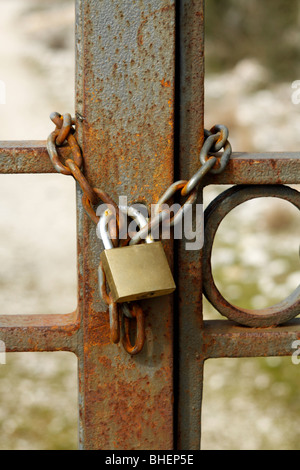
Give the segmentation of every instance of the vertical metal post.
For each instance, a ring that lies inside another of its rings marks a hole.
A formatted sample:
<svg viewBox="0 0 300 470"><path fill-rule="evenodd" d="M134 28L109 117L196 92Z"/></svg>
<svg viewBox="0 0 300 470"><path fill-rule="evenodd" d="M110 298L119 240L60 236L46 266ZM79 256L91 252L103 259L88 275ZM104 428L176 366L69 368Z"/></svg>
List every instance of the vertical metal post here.
<svg viewBox="0 0 300 470"><path fill-rule="evenodd" d="M173 173L175 41L175 5L173 0L147 0L140 2L129 0L77 0L77 41L76 109L78 138L84 154L85 174L93 186L103 188L118 202L118 196L127 196L129 204L141 201L149 205L155 203L164 190L173 182ZM97 268L102 247L94 226L83 212L78 199L79 263L79 302L82 325L79 337L80 403L80 433L81 447L87 449L173 449L173 308L171 295L142 303L146 318L146 344L141 354L131 357L121 347L110 343L108 314L98 295ZM172 245L166 244L166 251L172 265Z"/></svg>
<svg viewBox="0 0 300 470"><path fill-rule="evenodd" d="M182 449L198 450L200 445L200 423L202 392L203 368L203 361L200 353L201 349L203 321L202 312L202 299L201 250L195 250L189 251L185 249L185 240L179 244L178 261L179 306L178 341L178 390L177 411L178 415L177 448ZM179 36L178 64L179 80L177 97L179 97L179 133L180 137L179 148L179 157L180 179L189 179L199 167L199 155L203 140L203 117L204 59L204 23L203 0L179 0ZM201 204L202 194L199 190L199 199L196 203Z"/></svg>
<svg viewBox="0 0 300 470"><path fill-rule="evenodd" d="M300 338L300 321L297 317L275 328L246 328L231 321L218 320L202 321L202 250L186 251L185 241L177 243L174 250L170 240L164 244L171 266L174 252L177 271L176 317L174 323L172 296L142 302L146 317L146 343L142 353L134 357L128 356L122 347L111 344L108 315L98 293L97 268L102 247L94 226L81 206L81 191L78 187L77 199L78 221L78 309L68 315L0 315L0 343L5 344L6 352L27 351L71 351L77 355L79 364L80 447L87 449L147 449L151 450L174 449L197 450L200 444L200 425L204 361L209 358L228 357L284 356L293 354L292 343ZM77 136L83 150L86 176L93 186L104 188L117 202L118 196L127 196L129 204L136 202L155 203L164 190L176 179L188 179L199 167L198 156L203 140L203 0L89 0L76 0L76 44L77 48L76 97ZM225 172L207 178L204 184L257 185L277 185L300 184L300 153L283 152L258 154L233 153ZM54 173L44 141L0 142L0 173ZM295 315L299 304L299 288L291 297ZM199 187L199 204L202 200L202 191ZM61 153L68 155L68 149L62 148ZM175 19L177 37L175 41Z"/></svg>

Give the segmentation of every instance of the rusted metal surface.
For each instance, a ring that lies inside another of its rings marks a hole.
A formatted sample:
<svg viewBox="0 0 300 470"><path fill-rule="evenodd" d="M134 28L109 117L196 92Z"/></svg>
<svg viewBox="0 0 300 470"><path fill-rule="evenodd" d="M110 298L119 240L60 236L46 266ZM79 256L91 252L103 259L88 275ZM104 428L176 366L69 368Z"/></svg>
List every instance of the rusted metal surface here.
<svg viewBox="0 0 300 470"><path fill-rule="evenodd" d="M175 410L176 416L176 449L199 449L201 429L200 425L202 389L202 369L200 359L199 349L202 339L202 328L203 324L202 311L201 250L186 251L184 242L178 241L178 253L176 257L178 292L177 290L175 318L179 317L176 324L176 366L175 370L176 392ZM179 141L175 147L180 150L174 155L179 179L188 180L199 168L199 156L204 137L203 98L204 68L204 31L203 0L181 0L178 4L178 14L177 35L178 47L177 64L178 74L176 111ZM201 204L201 191L196 202Z"/></svg>
<svg viewBox="0 0 300 470"><path fill-rule="evenodd" d="M220 357L253 357L276 356L290 356L294 351L292 348L293 341L300 339L300 319L289 320L287 324L278 326L275 328L253 328L241 326L229 320L213 320L204 322L202 350L202 360Z"/></svg>
<svg viewBox="0 0 300 470"><path fill-rule="evenodd" d="M209 176L205 182L206 185L211 184L300 184L300 154L295 152L253 153L233 152L232 157L223 173L216 175Z"/></svg>
<svg viewBox="0 0 300 470"><path fill-rule="evenodd" d="M93 1L77 1L77 104L79 136L85 159L85 174L95 187L107 187L114 196L127 195L130 201L142 200L149 204L173 181L174 73L174 56L175 6L173 1L146 1L141 7L128 0L121 4ZM79 276L78 313L67 315L3 317L0 330L8 345L8 351L71 350L79 356L80 396L80 447L88 449L160 449L173 448L173 327L171 299L158 300L145 305L148 340L143 355L136 359L129 357L120 347L117 351L110 341L106 307L99 298L97 274L101 245L95 234L95 227L82 209L81 192L78 186L78 272ZM45 142L2 142L0 149L0 172L5 173L50 173L55 172L49 160ZM58 155L64 158L70 156L70 150L61 148ZM172 249L170 243L166 248L170 262Z"/></svg>
<svg viewBox="0 0 300 470"><path fill-rule="evenodd" d="M150 0L138 3L127 0L120 2L90 0L77 2L77 64L76 111L82 118L77 122L79 142L84 154L85 174L92 187L102 187L117 201L119 195L127 195L129 203L140 201L150 205L173 181L174 73L174 56L175 4L170 0ZM142 352L137 356L130 357L121 347L111 344L107 308L100 299L98 288L97 269L102 248L93 224L79 208L79 287L81 296L80 311L82 319L81 342L82 353L79 357L80 387L80 446L89 449L168 449L173 447L173 338L172 298L163 298L144 302L146 341ZM172 246L168 242L166 249L170 262Z"/></svg>
<svg viewBox="0 0 300 470"><path fill-rule="evenodd" d="M298 152L254 153L233 152L230 160L224 172L219 175L207 175L204 182L205 185L214 184L300 184L300 156ZM49 160L49 156L46 145L46 141L0 141L0 174L29 173L57 173ZM58 153L64 161L71 156L71 149L67 146L58 148ZM196 159L193 161L192 170L187 171L182 170L182 176L186 179L187 173L191 175L196 171L199 166L198 154ZM161 192L156 193L158 198L166 188L162 188ZM190 164L186 160L183 164L187 164L187 170Z"/></svg>
<svg viewBox="0 0 300 470"><path fill-rule="evenodd" d="M80 320L77 311L69 314L33 315L0 315L0 339L5 342L7 352L52 351L64 350L78 353L78 341L77 337L80 324Z"/></svg>
<svg viewBox="0 0 300 470"><path fill-rule="evenodd" d="M144 349L138 356L129 356L111 335L107 302L101 299L98 287L97 269L103 247L96 235L95 225L98 221L94 206L86 194L83 198L80 181L77 186L78 240L78 309L68 315L26 315L0 316L0 339L5 342L7 352L22 351L71 351L78 356L79 372L79 395L80 447L87 449L169 449L197 450L200 446L203 369L206 359L220 357L242 357L292 355L291 343L300 338L300 319L295 319L274 328L256 328L238 325L229 320L202 321L202 250L187 251L182 241L164 242L170 265L175 264L176 289L174 306L171 296L143 301L143 307L146 337ZM76 7L76 117L77 137L84 156L83 173L100 200L116 201L119 195L126 195L129 202L156 203L161 195L177 179L186 181L199 170L199 156L203 141L203 84L204 80L203 47L203 0L146 0L142 2L102 0L76 0ZM206 175L202 184L274 185L300 183L300 157L298 153L252 154L234 153L224 171L220 174ZM46 149L46 141L0 142L0 173L56 173ZM59 160L66 161L72 153L68 145L58 148ZM68 134L70 124L66 120L59 145ZM132 348L132 340L127 333L127 347ZM198 203L202 203L202 191L198 191Z"/></svg>
<svg viewBox="0 0 300 470"><path fill-rule="evenodd" d="M203 322L202 309L202 252L188 252L180 245L177 260L178 270L179 294L178 298L179 310L179 321L177 330L179 349L177 358L178 362L177 391L176 409L178 414L177 449L199 449L201 432L201 410L204 361L211 357L240 357L272 355L291 355L291 340L299 338L299 321L291 320L288 326L279 326L275 328L260 329L238 326L229 321L219 321ZM179 23L180 31L179 85L180 115L179 119L180 143L179 161L181 178L185 179L195 172L195 165L197 165L203 138L203 49L203 2L199 1L180 1ZM232 154L230 161L223 172L219 174L207 175L203 182L203 187L210 184L300 184L300 158L298 153L283 153L247 154L242 152ZM202 202L202 193L199 192L198 204Z"/></svg>
<svg viewBox="0 0 300 470"><path fill-rule="evenodd" d="M0 141L0 174L29 173L57 173L50 161L46 146L46 141ZM61 155L65 157L70 154L70 149L66 147L60 150Z"/></svg>

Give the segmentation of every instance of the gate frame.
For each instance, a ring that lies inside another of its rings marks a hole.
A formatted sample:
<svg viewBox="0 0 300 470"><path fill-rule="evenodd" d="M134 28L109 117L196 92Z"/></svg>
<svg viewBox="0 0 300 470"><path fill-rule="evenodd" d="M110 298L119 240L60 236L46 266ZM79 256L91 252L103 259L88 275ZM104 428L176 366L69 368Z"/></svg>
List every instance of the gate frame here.
<svg viewBox="0 0 300 470"><path fill-rule="evenodd" d="M208 358L292 355L291 343L300 338L300 320L296 319L275 328L245 328L227 320L204 321L202 313L202 284L201 267L202 251L185 251L183 242L163 241L178 287L174 295L142 302L146 317L146 343L143 352L135 357L128 356L122 347L110 344L108 314L98 292L97 270L102 246L96 235L95 227L85 213L81 201L81 189L77 186L78 277L78 309L67 315L0 315L0 339L5 342L6 352L47 351L72 351L78 358L79 398L79 448L84 449L161 450L165 449L198 450L200 445L202 388L204 363ZM76 134L84 156L84 174L94 187L101 187L116 199L126 193L130 203L138 202L155 203L164 190L176 179L188 179L199 167L198 157L203 140L204 26L203 0L147 0L143 2L100 0L76 0ZM298 153L270 153L258 154L234 153L224 173L208 177L204 184L300 184L300 158ZM54 173L44 141L2 142L0 146L0 173ZM60 150L61 157L68 156L68 148ZM202 202L203 185L200 189L198 203Z"/></svg>

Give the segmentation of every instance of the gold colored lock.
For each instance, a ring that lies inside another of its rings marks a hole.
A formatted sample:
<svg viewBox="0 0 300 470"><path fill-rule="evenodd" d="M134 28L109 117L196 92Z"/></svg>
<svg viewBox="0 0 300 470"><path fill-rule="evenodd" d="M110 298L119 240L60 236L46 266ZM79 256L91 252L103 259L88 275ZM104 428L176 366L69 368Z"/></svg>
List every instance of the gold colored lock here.
<svg viewBox="0 0 300 470"><path fill-rule="evenodd" d="M114 302L120 303L166 295L172 293L176 288L174 281L164 250L162 243L148 238L146 243L122 247L114 248L107 232L106 217L104 213L99 220L99 229L105 250L100 255L102 264L111 293ZM147 223L146 219L139 213L137 224L143 222Z"/></svg>

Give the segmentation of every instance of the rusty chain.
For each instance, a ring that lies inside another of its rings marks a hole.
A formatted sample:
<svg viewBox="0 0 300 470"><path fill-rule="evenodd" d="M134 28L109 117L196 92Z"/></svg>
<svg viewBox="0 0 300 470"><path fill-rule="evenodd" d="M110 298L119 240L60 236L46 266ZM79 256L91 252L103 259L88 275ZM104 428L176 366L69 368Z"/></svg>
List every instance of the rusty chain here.
<svg viewBox="0 0 300 470"><path fill-rule="evenodd" d="M54 111L49 117L56 127L47 140L47 149L52 163L57 172L66 175L72 175L79 184L82 190L82 204L87 214L94 223L98 224L100 218L93 208L100 200L104 203L112 206L115 210L116 223L112 223L108 225L110 237L114 247L127 244L133 245L137 244L149 234L154 227L167 224L172 227L180 222L186 210L196 203L200 183L208 173L215 174L221 173L226 167L231 156L232 150L228 138L228 129L223 125L216 125L209 130L204 129L204 142L199 155L201 167L189 180L182 180L175 182L165 191L156 204L154 216L137 232L130 239L119 241L118 235L124 222L124 218L120 209L108 194L101 189L91 187L82 171L83 159L82 153L75 136L75 120L69 113L62 115ZM136 302L122 304L122 326L120 330L120 310L118 304L112 300L112 295L106 291L106 278L101 262L99 268L99 283L101 297L108 307L109 312L111 341L116 344L120 342L122 331L122 345L131 356L137 354L142 350L145 340L145 324L143 311L140 305ZM179 190L182 197L187 198L175 215L171 218L164 206ZM67 158L63 165L57 149L67 142L73 158ZM131 321L136 321L136 343L132 345L129 334ZM223 152L218 154L223 148Z"/></svg>
<svg viewBox="0 0 300 470"><path fill-rule="evenodd" d="M117 228L121 229L123 221L122 213L111 197L102 189L92 188L82 172L83 159L80 148L74 135L74 129L75 119L69 114L61 115L55 112L50 115L50 118L57 128L50 134L47 140L47 149L52 163L56 171L64 175L72 175L79 184L83 192L82 199L83 206L90 219L96 224L98 224L100 217L96 215L92 205L97 204L100 200L106 204L114 207L117 220L117 224L113 223L109 224L109 230L112 242L114 246L118 246L118 233L113 232ZM126 319L123 320L123 337L122 342L125 349L129 354L134 355L141 351L143 347L145 339L143 312L140 306L135 302L128 306L126 305L121 309ZM99 281L101 297L108 307L109 312L111 341L116 344L120 342L120 313L118 304L113 301L111 294L107 294L105 273L100 262L99 271ZM72 153L73 159L67 158L64 165L61 161L57 148L63 145L67 141ZM136 318L137 328L137 337L135 345L132 346L129 337L129 322Z"/></svg>
<svg viewBox="0 0 300 470"><path fill-rule="evenodd" d="M130 241L131 245L139 243L156 226L160 224L164 225L166 218L168 224L173 227L182 220L185 212L188 208L196 202L198 194L198 188L201 182L208 173L217 174L222 172L226 167L230 159L232 153L232 149L228 139L228 129L223 125L216 125L209 130L204 129L204 142L200 152L199 160L202 165L198 171L188 180L180 180L170 185L170 186L160 198L155 206L155 215ZM170 218L168 212L163 207L169 200L173 198L177 191L180 191L180 195L188 198L174 216ZM218 152L224 147L223 153L219 156Z"/></svg>

